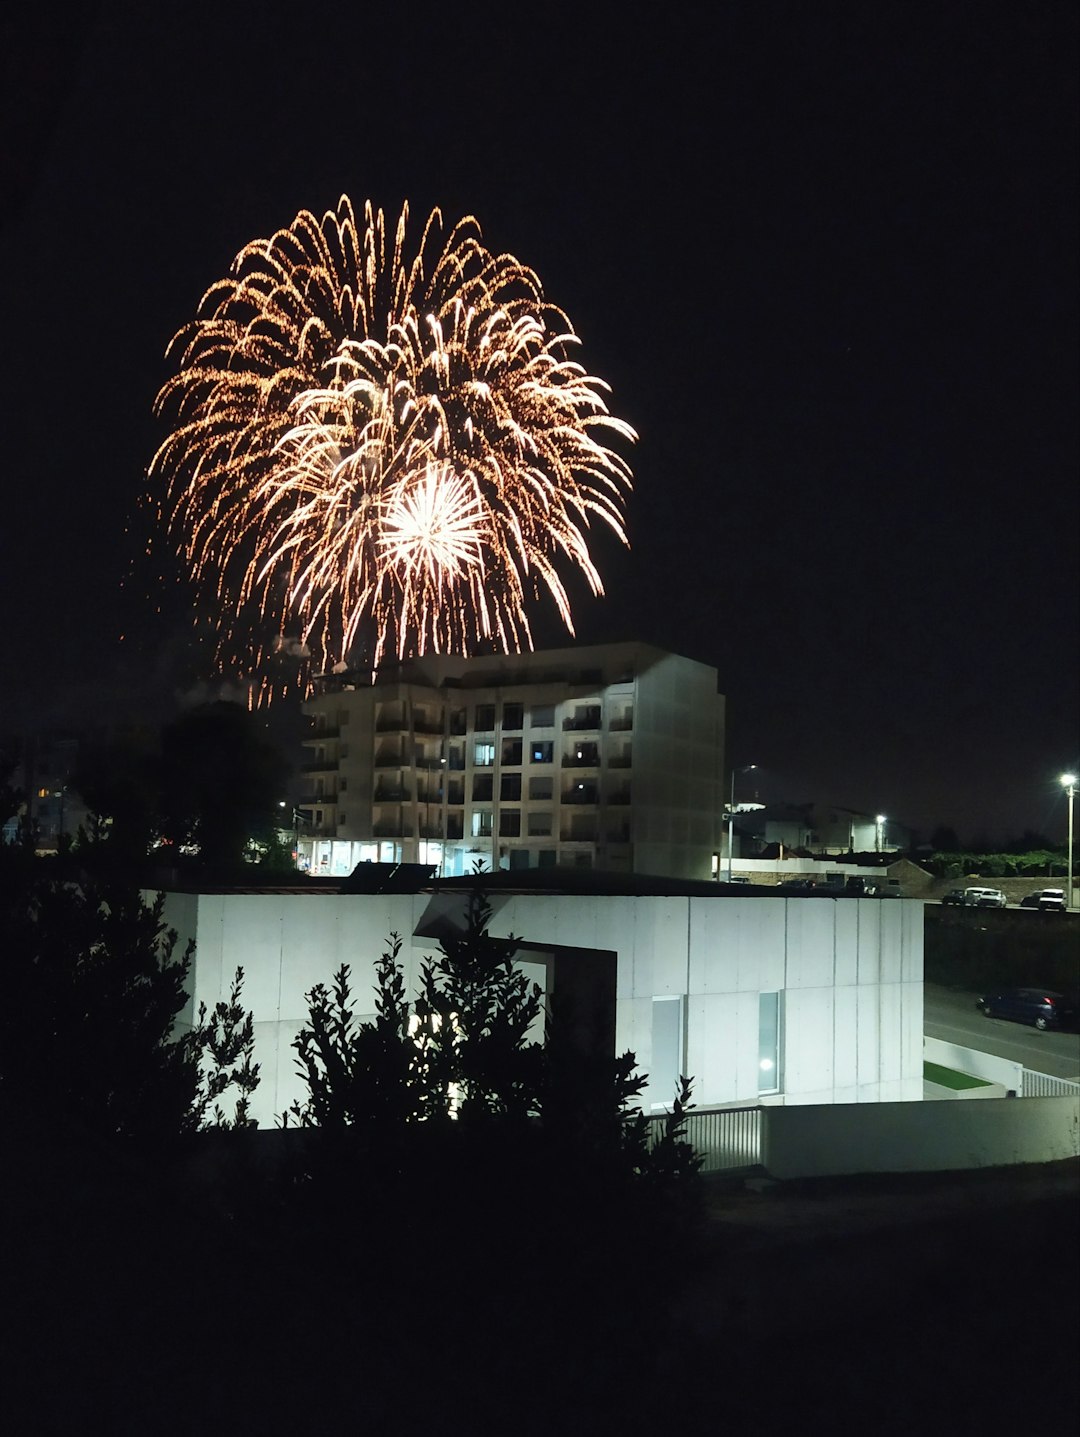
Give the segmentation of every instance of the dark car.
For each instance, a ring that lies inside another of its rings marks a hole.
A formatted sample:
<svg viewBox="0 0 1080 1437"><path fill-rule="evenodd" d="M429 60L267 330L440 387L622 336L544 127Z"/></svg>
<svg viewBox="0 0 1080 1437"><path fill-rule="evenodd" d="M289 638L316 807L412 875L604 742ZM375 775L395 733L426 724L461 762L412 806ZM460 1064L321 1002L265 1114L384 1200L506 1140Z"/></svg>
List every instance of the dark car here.
<svg viewBox="0 0 1080 1437"><path fill-rule="evenodd" d="M940 901L944 905L949 905L964 906L966 902L964 889L953 889L944 894Z"/></svg>
<svg viewBox="0 0 1080 1437"><path fill-rule="evenodd" d="M1066 908L1064 889L1047 888L1036 891L1025 896L1020 903L1020 907L1038 909L1042 911L1055 911L1064 912Z"/></svg>
<svg viewBox="0 0 1080 1437"><path fill-rule="evenodd" d="M1075 995L1067 995L1044 988L1017 987L996 990L978 999L978 1005L987 1017L996 1017L1031 1024L1041 1031L1050 1028L1075 1025L1077 1018L1077 1000Z"/></svg>

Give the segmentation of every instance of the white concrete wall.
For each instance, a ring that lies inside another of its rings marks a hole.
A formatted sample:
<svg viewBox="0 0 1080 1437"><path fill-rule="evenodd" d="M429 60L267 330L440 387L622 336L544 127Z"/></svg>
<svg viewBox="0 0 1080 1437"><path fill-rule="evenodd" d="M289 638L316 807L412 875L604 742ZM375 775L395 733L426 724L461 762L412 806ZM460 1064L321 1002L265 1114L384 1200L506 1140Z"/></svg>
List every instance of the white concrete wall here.
<svg viewBox="0 0 1080 1437"><path fill-rule="evenodd" d="M982 1102L879 1103L855 1108L837 1105L766 1109L763 1113L762 1163L770 1174L780 1179L876 1172L939 1171L1052 1161L1080 1155L1080 1098L1059 1097L1028 1099L993 1099Z"/></svg>
<svg viewBox="0 0 1080 1437"><path fill-rule="evenodd" d="M924 1037L924 1058L928 1061L992 1083L1002 1085L1006 1092L1023 1093L1024 1064L931 1037Z"/></svg>
<svg viewBox="0 0 1080 1437"><path fill-rule="evenodd" d="M490 930L495 937L513 934L533 945L596 949L617 954L616 1052L632 1051L646 1073L651 1063L653 997L682 996L685 1001L685 1070L695 1078L694 1102L701 1107L758 1101L758 997L763 992L782 992L782 1092L772 1102L794 1104L913 1101L922 1097L922 915L920 902L725 896L703 898L519 895L496 899ZM168 897L165 919L184 936L196 936L195 1000L211 1006L227 993L237 966L245 968L244 1002L254 1013L262 1080L253 1109L261 1125L268 1125L302 1093L291 1044L307 1013L306 992L348 963L358 1016L373 1013L374 967L392 931L401 935L406 980L411 993L423 955L437 951L434 939L413 937L449 900L418 895L232 894ZM648 1101L667 1102L672 1095L649 1092Z"/></svg>

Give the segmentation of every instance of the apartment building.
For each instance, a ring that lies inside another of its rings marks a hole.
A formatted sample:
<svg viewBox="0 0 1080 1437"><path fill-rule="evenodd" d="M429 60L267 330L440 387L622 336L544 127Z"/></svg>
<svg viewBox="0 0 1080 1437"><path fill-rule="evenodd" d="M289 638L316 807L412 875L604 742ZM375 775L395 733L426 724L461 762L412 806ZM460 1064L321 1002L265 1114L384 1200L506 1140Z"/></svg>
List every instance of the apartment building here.
<svg viewBox="0 0 1080 1437"><path fill-rule="evenodd" d="M433 655L367 673L322 675L304 710L311 720L301 809L311 817L298 842L301 865L318 874L341 875L364 861L425 863L447 877L483 870L568 866L707 880L721 835L724 711L715 669L643 643L471 658Z"/></svg>

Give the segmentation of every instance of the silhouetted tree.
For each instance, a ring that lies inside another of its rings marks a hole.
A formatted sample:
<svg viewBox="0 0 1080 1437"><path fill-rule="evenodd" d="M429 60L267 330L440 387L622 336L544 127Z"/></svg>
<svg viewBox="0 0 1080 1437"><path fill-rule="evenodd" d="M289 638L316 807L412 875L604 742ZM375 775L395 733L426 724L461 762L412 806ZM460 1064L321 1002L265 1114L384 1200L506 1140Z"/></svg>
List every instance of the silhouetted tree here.
<svg viewBox="0 0 1080 1437"><path fill-rule="evenodd" d="M193 708L163 730L161 743L160 786L160 821L163 834L175 845L198 845L201 862L209 868L226 870L237 867L242 861L249 838L270 839L278 816L278 802L289 768L250 712L236 703L214 702Z"/></svg>
<svg viewBox="0 0 1080 1437"><path fill-rule="evenodd" d="M92 847L96 859L104 858L118 867L126 866L133 870L145 862L151 844L159 832L159 778L160 760L158 735L145 731L134 731L81 745L70 785L77 790L94 819L83 838L83 848Z"/></svg>
<svg viewBox="0 0 1080 1437"><path fill-rule="evenodd" d="M134 886L88 878L77 881L62 877L55 864L15 851L4 855L0 880L0 949L4 957L5 1001L0 1007L0 1112L5 1130L91 1139L160 1140L195 1131L212 1119L225 1126L246 1126L248 1100L258 1080L258 1067L252 1063L253 1028L240 1003L242 972L238 971L229 1000L183 1024L193 947L177 955L177 936L163 923L163 895L147 906ZM238 1106L230 1119L221 1111L220 1100L231 1084L239 1090Z"/></svg>

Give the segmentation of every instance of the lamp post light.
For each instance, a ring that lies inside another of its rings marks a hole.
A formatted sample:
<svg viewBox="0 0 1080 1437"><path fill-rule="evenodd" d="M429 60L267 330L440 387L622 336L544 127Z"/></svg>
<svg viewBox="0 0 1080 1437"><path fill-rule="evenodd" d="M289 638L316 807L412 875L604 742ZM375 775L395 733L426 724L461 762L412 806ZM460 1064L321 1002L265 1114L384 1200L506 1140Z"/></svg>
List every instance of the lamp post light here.
<svg viewBox="0 0 1080 1437"><path fill-rule="evenodd" d="M887 820L885 815L879 814L876 817L876 851L881 854L884 848L884 839L885 825Z"/></svg>
<svg viewBox="0 0 1080 1437"><path fill-rule="evenodd" d="M732 880L733 868L733 836L735 805L735 780L737 774L744 774L758 768L754 763L732 770L728 826L728 856L727 877L729 884Z"/></svg>
<svg viewBox="0 0 1080 1437"><path fill-rule="evenodd" d="M1077 775L1072 772L1060 775L1060 781L1065 789L1068 801L1067 875L1066 908L1071 911L1074 901L1073 862L1074 816L1074 802L1077 784Z"/></svg>

